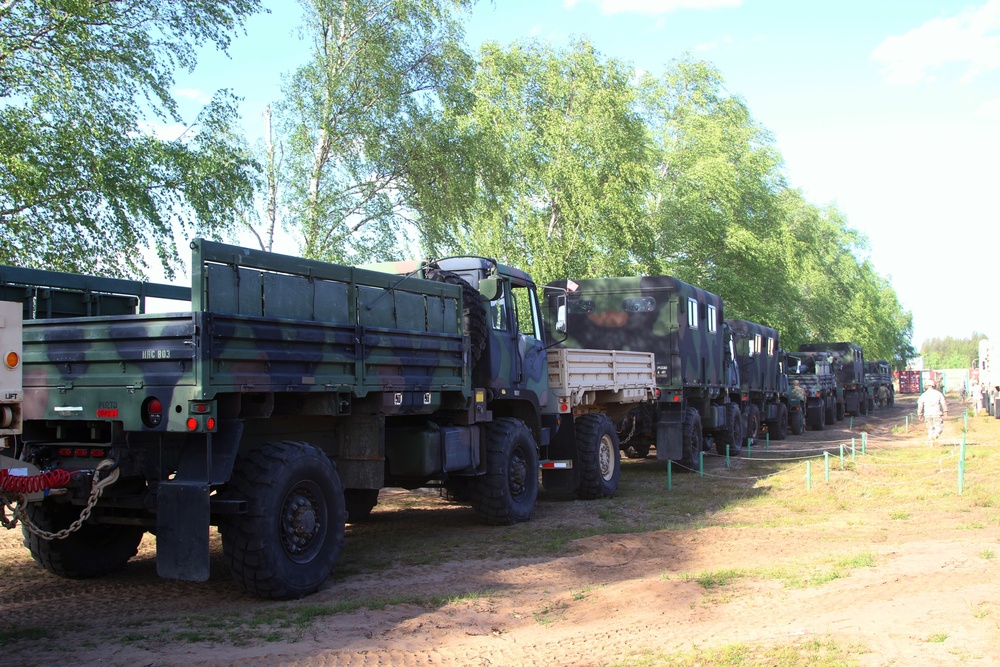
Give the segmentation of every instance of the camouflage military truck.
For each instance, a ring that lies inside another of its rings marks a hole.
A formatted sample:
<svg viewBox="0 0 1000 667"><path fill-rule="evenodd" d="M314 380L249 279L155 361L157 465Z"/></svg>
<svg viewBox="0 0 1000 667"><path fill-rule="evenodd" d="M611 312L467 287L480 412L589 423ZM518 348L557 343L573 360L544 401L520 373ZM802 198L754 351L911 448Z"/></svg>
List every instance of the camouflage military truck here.
<svg viewBox="0 0 1000 667"><path fill-rule="evenodd" d="M209 526L219 527L225 559L235 580L252 594L275 599L300 597L318 589L333 571L342 549L347 519L370 513L382 488L436 486L461 490L487 523L508 524L528 520L534 507L542 468L554 486L587 499L610 495L617 489L620 452L613 421L655 392L653 356L597 350L583 361L547 354L535 287L527 274L476 258L420 267L426 279L400 276L196 240L192 245L192 289L2 267L3 290L20 294L27 314L23 334L24 393L22 434L13 457L31 480L19 490L41 490L44 494L12 496L28 549L38 563L54 574L75 578L98 576L120 568L134 555L145 530L156 534L157 572L167 578L202 581L209 577ZM145 313L147 296L190 301L181 312ZM575 363L601 367L601 373L573 372ZM450 269L479 278L468 283Z"/></svg>
<svg viewBox="0 0 1000 667"><path fill-rule="evenodd" d="M740 453L744 443L739 376L734 360L732 334L724 319L722 298L669 276L651 276L638 278L608 278L550 282L545 289L550 311L563 307L561 300L565 294L567 333L551 332L553 339L570 348L604 348L651 352L655 354L658 401L638 406L621 426L628 457L645 457L654 444L658 459L676 461L687 468L696 468L701 453L713 444L718 452Z"/></svg>
<svg viewBox="0 0 1000 667"><path fill-rule="evenodd" d="M888 362L884 360L865 363L865 382L868 388L869 400L869 409L894 405L894 388L891 368Z"/></svg>
<svg viewBox="0 0 1000 667"><path fill-rule="evenodd" d="M797 369L802 359L789 354L784 348L779 348L780 367L785 380L788 384L787 398L788 420L788 431L793 435L801 435L805 430L806 393L799 379L792 376L792 369Z"/></svg>
<svg viewBox="0 0 1000 667"><path fill-rule="evenodd" d="M735 343L735 355L741 383L742 412L744 416L745 438L755 440L763 434L764 428L774 440L786 439L789 430L788 379L784 366L784 351L779 348L779 335L778 330L745 320L729 319L725 321L732 330Z"/></svg>
<svg viewBox="0 0 1000 667"><path fill-rule="evenodd" d="M800 386L805 395L805 420L811 430L822 430L827 425L833 425L837 419L837 383L829 359L832 355L825 351L810 351L788 356L788 377L792 385L791 396L795 393L795 388Z"/></svg>
<svg viewBox="0 0 1000 667"><path fill-rule="evenodd" d="M837 405L836 420L842 420L846 414L855 416L867 414L869 405L868 387L865 383L865 366L862 348L854 343L844 342L816 343L799 345L799 352L818 351L830 352L831 366L837 379Z"/></svg>

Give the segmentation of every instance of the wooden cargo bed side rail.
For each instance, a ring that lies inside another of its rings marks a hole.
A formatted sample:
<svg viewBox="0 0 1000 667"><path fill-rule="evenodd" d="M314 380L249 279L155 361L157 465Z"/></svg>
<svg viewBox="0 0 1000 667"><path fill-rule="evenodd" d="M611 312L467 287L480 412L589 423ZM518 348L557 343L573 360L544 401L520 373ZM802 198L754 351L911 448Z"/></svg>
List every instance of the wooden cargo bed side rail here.
<svg viewBox="0 0 1000 667"><path fill-rule="evenodd" d="M561 348L548 350L548 373L550 390L557 399L567 399L571 406L618 403L635 403L655 399L656 385L655 355L651 353L629 351Z"/></svg>

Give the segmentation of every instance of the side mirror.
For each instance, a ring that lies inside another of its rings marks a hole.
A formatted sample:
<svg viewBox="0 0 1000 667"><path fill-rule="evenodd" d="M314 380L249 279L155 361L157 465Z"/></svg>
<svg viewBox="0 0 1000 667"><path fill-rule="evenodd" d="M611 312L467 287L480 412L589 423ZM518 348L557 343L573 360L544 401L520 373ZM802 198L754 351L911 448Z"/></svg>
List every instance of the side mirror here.
<svg viewBox="0 0 1000 667"><path fill-rule="evenodd" d="M479 290L482 296L488 301L492 301L496 299L500 292L500 287L499 280L495 278L489 278L479 280Z"/></svg>
<svg viewBox="0 0 1000 667"><path fill-rule="evenodd" d="M561 334L565 334L568 328L567 323L567 308L565 295L557 296L557 313L555 327L555 331Z"/></svg>

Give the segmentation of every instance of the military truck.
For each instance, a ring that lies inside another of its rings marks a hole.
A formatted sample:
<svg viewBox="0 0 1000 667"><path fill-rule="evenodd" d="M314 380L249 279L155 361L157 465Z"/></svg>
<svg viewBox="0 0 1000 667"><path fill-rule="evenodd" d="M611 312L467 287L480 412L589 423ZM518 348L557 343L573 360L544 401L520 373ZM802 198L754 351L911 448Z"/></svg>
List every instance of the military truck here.
<svg viewBox="0 0 1000 667"><path fill-rule="evenodd" d="M856 416L868 414L869 396L865 378L865 366L862 348L856 344L847 342L800 344L799 352L820 351L829 353L832 368L837 379L837 420L843 419L845 414Z"/></svg>
<svg viewBox="0 0 1000 667"><path fill-rule="evenodd" d="M894 405L894 387L890 364L884 360L865 362L865 381L868 388L869 400L869 409Z"/></svg>
<svg viewBox="0 0 1000 667"><path fill-rule="evenodd" d="M22 348L21 337L22 307L20 303L0 300L0 352L3 356L3 363L0 367L0 452L7 450L13 451L16 436L21 433L21 408L23 395L22 384ZM13 467L15 476L26 475L27 471L11 458L7 461L0 453L0 491L7 488L13 489L18 487L18 480L7 480L12 475L9 471ZM2 471L8 471L5 475Z"/></svg>
<svg viewBox="0 0 1000 667"><path fill-rule="evenodd" d="M829 360L832 355L827 351L809 351L795 355L789 354L788 376L792 386L790 395L794 395L797 388L801 388L805 396L805 420L811 430L823 430L825 426L834 424L837 419L837 383Z"/></svg>
<svg viewBox="0 0 1000 667"><path fill-rule="evenodd" d="M550 331L553 340L564 346L574 348L605 348L655 353L658 401L637 406L621 426L633 457L644 457L655 444L657 459L675 461L687 468L696 469L701 453L714 445L717 452L738 454L744 446L743 421L740 410L740 384L731 331L724 319L722 298L670 276L650 276L644 277L561 280L548 283L545 292L550 313L565 307L567 332ZM560 321L558 317L549 317L550 322Z"/></svg>
<svg viewBox="0 0 1000 667"><path fill-rule="evenodd" d="M201 582L209 577L209 526L218 526L225 560L235 580L253 595L277 599L301 597L318 589L332 572L342 550L346 519L370 513L382 487L459 487L487 523L509 524L528 520L535 505L541 468L550 485L588 499L611 495L617 490L620 451L613 421L655 392L654 356L595 349L583 360L545 349L538 297L528 274L479 258L421 266L422 278L401 276L196 240L192 246L192 289L2 267L3 291L20 294L26 314L23 333L24 395L21 438L13 456L40 495L15 497L26 545L34 559L51 573L72 578L99 576L126 564L146 530L156 534L157 571L163 577ZM191 301L179 312L145 313L146 296ZM475 285L449 269L475 274Z"/></svg>
<svg viewBox="0 0 1000 667"><path fill-rule="evenodd" d="M800 358L790 354L784 348L779 348L780 367L788 386L787 396L788 422L788 431L793 435L800 435L805 432L806 393L799 380L792 376L792 369L797 369L801 362Z"/></svg>
<svg viewBox="0 0 1000 667"><path fill-rule="evenodd" d="M787 438L789 428L788 379L784 366L784 351L779 348L779 333L776 329L745 320L727 318L726 322L732 330L735 342L735 355L741 383L741 401L745 427L744 436L749 440L755 440L762 436L765 428L771 439L780 440Z"/></svg>

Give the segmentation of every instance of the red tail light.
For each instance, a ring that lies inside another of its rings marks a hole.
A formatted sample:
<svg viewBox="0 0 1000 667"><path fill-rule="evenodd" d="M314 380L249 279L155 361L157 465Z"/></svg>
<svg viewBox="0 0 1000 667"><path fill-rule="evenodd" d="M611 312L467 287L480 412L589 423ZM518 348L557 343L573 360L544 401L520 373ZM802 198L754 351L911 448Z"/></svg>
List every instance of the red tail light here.
<svg viewBox="0 0 1000 667"><path fill-rule="evenodd" d="M143 402L141 418L143 422L147 427L154 428L160 425L162 420L163 408L161 401L155 397L149 397Z"/></svg>

